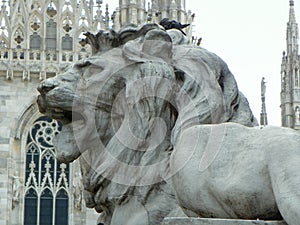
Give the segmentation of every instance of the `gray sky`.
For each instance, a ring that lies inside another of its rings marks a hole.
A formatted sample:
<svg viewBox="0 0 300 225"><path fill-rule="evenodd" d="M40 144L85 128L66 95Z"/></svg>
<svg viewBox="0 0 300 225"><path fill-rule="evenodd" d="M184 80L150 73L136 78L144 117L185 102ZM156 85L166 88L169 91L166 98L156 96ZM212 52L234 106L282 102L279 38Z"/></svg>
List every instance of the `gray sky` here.
<svg viewBox="0 0 300 225"><path fill-rule="evenodd" d="M195 22L194 35L202 37L202 41L201 46L217 54L228 64L229 68L236 78L239 88L247 97L255 117L259 120L261 107L260 92L260 83L263 76L267 79L266 103L269 125L281 125L280 112L280 75L282 52L286 50L286 25L288 21L289 9L289 0L190 0L186 0L187 8L196 14ZM300 22L300 1L295 1L296 22ZM117 4L119 0L107 0L103 3L109 3L113 9Z"/></svg>

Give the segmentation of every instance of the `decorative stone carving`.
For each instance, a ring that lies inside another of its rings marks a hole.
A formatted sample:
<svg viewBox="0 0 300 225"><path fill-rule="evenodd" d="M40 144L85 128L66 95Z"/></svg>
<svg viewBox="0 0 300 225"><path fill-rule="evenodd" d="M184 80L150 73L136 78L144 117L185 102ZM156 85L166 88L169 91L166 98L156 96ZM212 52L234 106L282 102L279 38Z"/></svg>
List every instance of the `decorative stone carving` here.
<svg viewBox="0 0 300 225"><path fill-rule="evenodd" d="M19 205L20 197L20 186L21 188L20 178L18 172L16 171L14 175L12 177L12 205L13 209L18 203Z"/></svg>
<svg viewBox="0 0 300 225"><path fill-rule="evenodd" d="M82 193L83 189L81 177L79 173L77 172L74 177L73 180L73 188L74 204L74 208L80 211L81 211L82 207Z"/></svg>
<svg viewBox="0 0 300 225"><path fill-rule="evenodd" d="M58 159L64 162L70 162L78 158L80 159L85 199L88 207L95 208L100 214L98 223L117 225L124 223L134 225L144 224L155 225L160 224L166 216L194 216L240 219L269 219L280 220L282 215L288 224L297 224L300 220L297 205L298 199L287 193L298 193L299 150L300 138L298 133L288 129L268 127L262 129L249 127L257 125L246 99L238 89L235 79L224 62L216 55L200 47L184 44L180 35L170 35L157 24L148 24L138 28L128 27L107 38L103 32L88 38L90 43L104 43L109 46L92 46L96 51L94 56L76 63L62 74L44 81L39 88L38 106L41 112L64 123L61 133L54 138L54 144L59 146L57 154Z"/></svg>

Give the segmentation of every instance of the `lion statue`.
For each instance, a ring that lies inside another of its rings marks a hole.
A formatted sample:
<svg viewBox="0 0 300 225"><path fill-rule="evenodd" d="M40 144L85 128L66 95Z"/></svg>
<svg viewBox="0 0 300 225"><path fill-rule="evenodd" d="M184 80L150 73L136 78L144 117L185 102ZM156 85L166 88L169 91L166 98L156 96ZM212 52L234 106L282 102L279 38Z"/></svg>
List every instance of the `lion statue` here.
<svg viewBox="0 0 300 225"><path fill-rule="evenodd" d="M258 125L246 99L238 89L236 82L225 62L216 55L200 47L188 44L188 40L177 30L166 30L157 24L147 24L140 27L129 26L119 31L100 32L96 35L87 32L87 40L92 46L93 56L73 64L60 74L41 83L38 89L40 93L37 101L41 112L48 116L61 121L64 125L60 134L56 136L54 143L57 147L57 159L63 162L70 162L79 158L81 167L86 205L100 213L98 224L110 225L156 225L161 223L166 216L190 216L249 219L284 219L290 224L297 224L300 219L297 213L297 163L300 155L297 147L299 135L293 130L281 128L252 128Z"/></svg>

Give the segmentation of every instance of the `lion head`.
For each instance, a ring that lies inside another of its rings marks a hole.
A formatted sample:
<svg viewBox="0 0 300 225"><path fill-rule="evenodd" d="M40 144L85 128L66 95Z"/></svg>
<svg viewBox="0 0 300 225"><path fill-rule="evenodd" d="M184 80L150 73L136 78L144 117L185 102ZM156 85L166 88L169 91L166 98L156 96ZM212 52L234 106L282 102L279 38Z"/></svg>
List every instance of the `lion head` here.
<svg viewBox="0 0 300 225"><path fill-rule="evenodd" d="M172 151L174 142L183 128L196 124L219 123L227 121L239 122L245 125L252 126L256 124L246 99L238 90L236 83L226 64L217 56L202 48L184 44L177 44L183 42L174 40L177 36L183 38L173 30L171 35L159 26L148 24L140 28L127 28L106 38L109 47L99 48L98 44L95 48L98 52L86 60L74 63L62 73L41 83L39 90L38 104L41 112L51 117L62 121L64 125L62 131L56 138L54 144L59 145L57 156L60 161L71 162L80 156L84 186L87 194L86 200L89 207L94 207L99 211L105 210L106 219L102 220L110 223L117 205L124 204L129 201L130 196L139 196L139 202L147 209L152 210L155 215L148 218L149 224L155 224L176 207L176 203L168 178L170 177L168 160ZM149 196L154 193L164 196L158 201L166 201L172 206L166 210L148 207L150 203ZM97 40L103 34L96 36L89 34L90 43L103 43ZM162 191L154 190L153 186L160 187Z"/></svg>

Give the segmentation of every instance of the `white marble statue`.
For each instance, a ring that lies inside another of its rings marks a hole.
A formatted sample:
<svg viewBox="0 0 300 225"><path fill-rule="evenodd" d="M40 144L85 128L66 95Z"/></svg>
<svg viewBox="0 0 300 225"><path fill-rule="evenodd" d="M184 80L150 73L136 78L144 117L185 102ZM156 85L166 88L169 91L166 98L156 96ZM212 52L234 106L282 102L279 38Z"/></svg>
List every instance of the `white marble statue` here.
<svg viewBox="0 0 300 225"><path fill-rule="evenodd" d="M252 127L257 125L246 99L238 89L234 78L227 66L218 56L200 47L187 44L183 37L174 30L167 31L155 24L148 24L141 27L127 27L119 32L101 32L97 35L87 34L87 39L93 46L94 55L86 60L78 62L56 77L45 80L39 88L38 104L41 112L51 117L61 120L64 124L62 131L53 141L58 147L57 158L65 163L80 158L86 205L97 210L100 214L98 222L107 225L158 225L166 216L192 216L240 219L261 219L280 220L284 218L289 225L300 224L299 204L300 135L291 129L270 127L262 129Z"/></svg>

